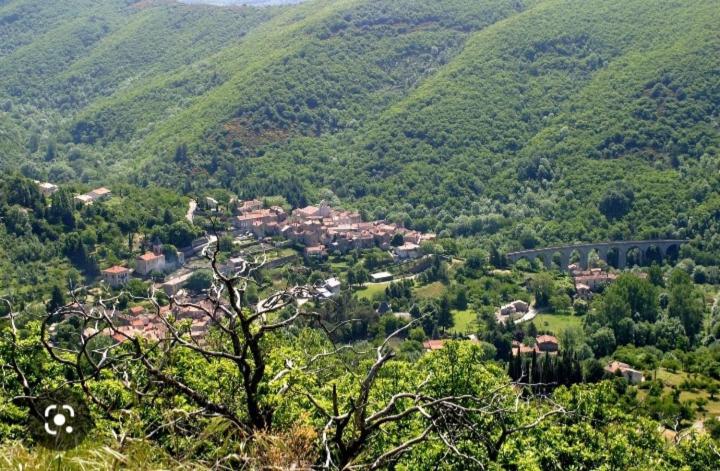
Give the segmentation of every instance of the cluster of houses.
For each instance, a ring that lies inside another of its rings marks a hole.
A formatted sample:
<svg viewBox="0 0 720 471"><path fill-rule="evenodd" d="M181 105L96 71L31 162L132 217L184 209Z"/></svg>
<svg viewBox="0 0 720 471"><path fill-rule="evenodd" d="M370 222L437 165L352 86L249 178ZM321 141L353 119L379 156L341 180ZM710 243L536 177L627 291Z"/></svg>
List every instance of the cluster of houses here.
<svg viewBox="0 0 720 471"><path fill-rule="evenodd" d="M114 319L117 332L107 329L101 333L111 336L118 342L125 342L129 338L137 337L155 341L167 338L168 334L167 324L162 320L171 314L175 320L179 321L189 319L191 323L189 332L192 339L200 345L204 343L203 339L207 333L212 321L207 313L215 311L215 306L205 298L194 300L177 289L173 289L171 295L177 295L172 306L161 307L159 312L149 312L142 306L131 307L127 312L116 315ZM317 289L319 299L327 299L337 296L341 290L341 283L339 279L333 277L324 281ZM167 287L163 285L167 292ZM186 275L183 280L187 279Z"/></svg>
<svg viewBox="0 0 720 471"><path fill-rule="evenodd" d="M339 210L334 209L324 202L317 206L311 206L295 209L289 216L282 208L275 206L265 209L261 200L251 200L238 203L233 224L237 229L253 233L257 237L280 236L304 245L306 257L321 257L327 255L329 251L344 253L356 249L370 249L377 246L383 249L392 249L394 257L399 260L413 259L421 256L420 245L423 241L435 239L433 234L426 234L406 229L395 224L382 221L363 222L359 212ZM393 239L398 233L402 236L402 243L395 247L390 246Z"/></svg>
<svg viewBox="0 0 720 471"><path fill-rule="evenodd" d="M168 338L168 328L165 320L171 315L176 321L190 320L190 336L197 344L202 345L209 328L211 320L203 309L213 312L213 305L208 300L202 300L191 306L162 306L159 312L150 312L141 306L135 306L130 308L125 312L117 314L113 319L115 330L107 328L102 331L102 335L110 336L117 342L122 343L127 341L131 338L142 338L152 341L156 341ZM95 332L91 327L84 332L89 335Z"/></svg>
<svg viewBox="0 0 720 471"><path fill-rule="evenodd" d="M606 271L600 268L592 268L588 270L582 270L576 265L570 265L569 270L574 282L577 295L580 299L590 299L595 291L597 292L614 281L618 275Z"/></svg>

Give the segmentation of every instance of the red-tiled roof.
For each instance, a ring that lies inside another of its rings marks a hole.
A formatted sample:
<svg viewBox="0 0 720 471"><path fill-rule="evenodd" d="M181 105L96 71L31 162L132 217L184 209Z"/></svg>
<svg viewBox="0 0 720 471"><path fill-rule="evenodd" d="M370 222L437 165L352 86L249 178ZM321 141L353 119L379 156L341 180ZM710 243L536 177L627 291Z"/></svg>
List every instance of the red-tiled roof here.
<svg viewBox="0 0 720 471"><path fill-rule="evenodd" d="M146 253L138 257L138 259L145 261L151 261L156 259L160 257L162 255L156 255L155 253L151 252L146 252Z"/></svg>
<svg viewBox="0 0 720 471"><path fill-rule="evenodd" d="M108 189L104 187L100 187L100 188L95 189L90 192L96 195L99 196L105 195L110 193L112 192Z"/></svg>
<svg viewBox="0 0 720 471"><path fill-rule="evenodd" d="M617 361L612 361L605 369L613 373L619 370L621 371L626 370L631 370L632 368L631 366L625 363Z"/></svg>
<svg viewBox="0 0 720 471"><path fill-rule="evenodd" d="M443 340L429 340L424 342L423 343L423 347L428 350L435 350L442 349L444 346L445 341Z"/></svg>
<svg viewBox="0 0 720 471"><path fill-rule="evenodd" d="M131 314L136 315L142 314L145 310L145 308L141 306L133 306L135 307L131 307L129 310Z"/></svg>
<svg viewBox="0 0 720 471"><path fill-rule="evenodd" d="M127 268L119 266L114 266L109 268L102 271L103 273L108 274L120 274L125 273L129 271Z"/></svg>
<svg viewBox="0 0 720 471"><path fill-rule="evenodd" d="M559 344L558 340L556 337L549 335L539 335L536 339L537 344L544 343L552 343Z"/></svg>

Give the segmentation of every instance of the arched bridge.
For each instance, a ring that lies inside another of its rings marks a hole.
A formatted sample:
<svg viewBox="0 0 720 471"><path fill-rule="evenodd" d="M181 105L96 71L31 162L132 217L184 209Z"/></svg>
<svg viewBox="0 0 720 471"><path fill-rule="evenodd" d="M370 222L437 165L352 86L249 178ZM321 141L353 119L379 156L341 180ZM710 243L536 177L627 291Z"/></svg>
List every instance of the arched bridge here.
<svg viewBox="0 0 720 471"><path fill-rule="evenodd" d="M577 251L580 257L580 266L585 270L588 266L588 258L591 252L596 251L600 259L610 264L607 257L612 253L616 253L616 262L617 268L623 268L627 266L628 252L634 249L638 249L641 255L641 263L649 259L649 249L655 249L657 254L662 258L677 256L680 246L688 241L682 240L665 239L663 240L622 241L576 244L513 252L506 254L507 260L514 263L524 258L530 261L539 258L547 268L552 266L554 255L559 254L561 269L566 271L573 253Z"/></svg>

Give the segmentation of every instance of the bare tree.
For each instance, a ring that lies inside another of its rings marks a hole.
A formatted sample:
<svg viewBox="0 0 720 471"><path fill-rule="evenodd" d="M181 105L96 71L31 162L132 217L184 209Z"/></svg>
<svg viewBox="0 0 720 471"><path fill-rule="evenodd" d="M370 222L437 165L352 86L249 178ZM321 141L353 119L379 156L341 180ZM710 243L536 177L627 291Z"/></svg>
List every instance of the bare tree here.
<svg viewBox="0 0 720 471"><path fill-rule="evenodd" d="M242 436L251 437L272 427L275 409L263 397L270 384L298 368L308 369L325 357L340 358L345 351L362 356L350 345L336 346L332 341L334 331L351 320L330 325L311 308L319 298L317 287L305 285L287 286L254 305L249 302L247 291L266 262L265 256L243 261L229 274L218 263L218 249L210 246L204 254L212 268L213 283L200 299L189 301L170 297L170 307L176 310L190 309L201 314L213 327L212 340L201 340L190 334L187 322L177 318L161 302L159 294L152 289L147 296L135 297L126 291L108 298L97 292L91 300L80 289L71 291L72 302L46 317L42 322L41 340L51 358L75 371L72 383L79 384L90 399L112 417L113 407L95 394L89 383L110 373L140 398L152 398L162 394L181 395L194 405L193 411L183 411L164 423L154 425L148 437L182 426L189 418L219 416L234 424ZM425 315L394 331L375 349L370 366L358 379L359 389L343 402L334 384L330 398L315 398L315 392L290 383L274 391L279 394L299 394L308 399L325 424L319 431L322 457L317 466L324 469L379 469L389 465L420 444L429 440L442 441L448 453L478 468L484 468L486 461L496 461L503 445L512 434L536 426L547 417L566 412L561 406L551 404L544 413L532 420L510 420L530 398L524 395L522 385L500 381L501 386L481 394L444 394L430 389L430 375L408 391L397 391L384 402L375 395L377 378L396 354L389 342L423 320ZM332 350L309 356L301 367L287 360L286 368L272 378L267 375L269 354L265 338L303 323L320 327L332 344ZM210 394L173 370L172 358L177 351L194 353L208 363L219 362L232 365L238 387ZM130 332L121 325L120 300L125 296L152 306L152 316L163 328L163 335L150 340ZM371 451L374 441L389 427L401 427L410 422L422 424L417 434L380 451ZM73 318L78 320L78 341L70 345L62 344L52 337L53 324ZM464 451L462 443L469 440L480 444L486 449L481 458ZM493 426L486 429L477 426L491 422ZM16 368L18 377L23 378L22 371Z"/></svg>
<svg viewBox="0 0 720 471"><path fill-rule="evenodd" d="M254 430L266 430L271 427L274 409L262 401L260 386L265 380L268 354L263 343L264 337L306 319L318 325L329 334L336 328L326 325L317 313L304 307L303 300L318 299L317 289L312 286L289 286L272 294L253 307L248 301L247 290L266 261L265 255L244 261L231 274L226 274L218 262L218 249L211 247L204 253L213 271L213 283L201 298L189 302L172 297L169 304L176 309L188 308L200 313L215 328L216 338L212 344L204 343L188 333L187 322L173 317L171 310L163 309L157 292L153 290L146 296L135 297L126 292L108 298L98 297L91 303L80 297L81 290L71 291L72 303L59 309L44 320L42 326L42 341L53 359L74 369L80 383L95 403L102 405L102 401L94 396L87 386L87 379L98 378L103 370L112 371L140 396L147 395L150 389L169 389L186 397L207 414L225 417L247 434L252 434ZM207 360L227 360L233 365L240 380L242 410L212 399L180 377L167 371L167 355L174 350L185 350L197 353ZM164 335L152 341L127 332L120 324L119 300L124 296L151 304L154 319L162 324ZM49 335L50 326L60 319L74 318L79 319L79 341L70 348L58 346ZM133 383L133 368L138 368L152 380L141 385ZM96 346L100 337L113 340L109 345ZM287 311L287 317L272 316L282 311Z"/></svg>
<svg viewBox="0 0 720 471"><path fill-rule="evenodd" d="M512 434L535 427L548 417L567 412L563 407L548 400L545 401L545 412L530 420L516 420L522 407L535 399L527 390L538 385L523 383L522 378L516 383L504 382L480 395L464 394L434 395L427 390L431 377L427 377L411 390L397 392L384 402L371 398L380 372L396 355L394 350L388 346L391 340L423 320L427 315L411 322L392 333L375 349L374 360L363 377L358 379L360 386L357 394L348 399L342 409L335 383L332 388L331 407L327 407L308 390L299 391L326 420L321 435L324 458L317 466L323 469L379 469L387 466L418 445L428 440L441 440L447 451L476 468L485 469L485 463L480 459L462 451L457 443L468 439L485 447L485 460L495 462L503 445ZM375 457L364 456L377 436L383 433L386 426L403 426L417 420L424 424L416 435L406 439ZM478 426L492 423L492 427L486 430Z"/></svg>

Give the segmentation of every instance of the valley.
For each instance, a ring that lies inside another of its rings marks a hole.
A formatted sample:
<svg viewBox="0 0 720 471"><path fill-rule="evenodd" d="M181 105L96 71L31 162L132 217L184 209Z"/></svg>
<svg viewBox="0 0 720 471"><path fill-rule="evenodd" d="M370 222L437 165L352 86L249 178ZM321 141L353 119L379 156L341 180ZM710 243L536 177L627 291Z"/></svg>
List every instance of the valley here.
<svg viewBox="0 0 720 471"><path fill-rule="evenodd" d="M612 0L185 0L0 0L0 469L287 469L364 470L715 469L720 454L720 44L718 1ZM48 415L45 401L67 402L81 411L83 423Z"/></svg>

